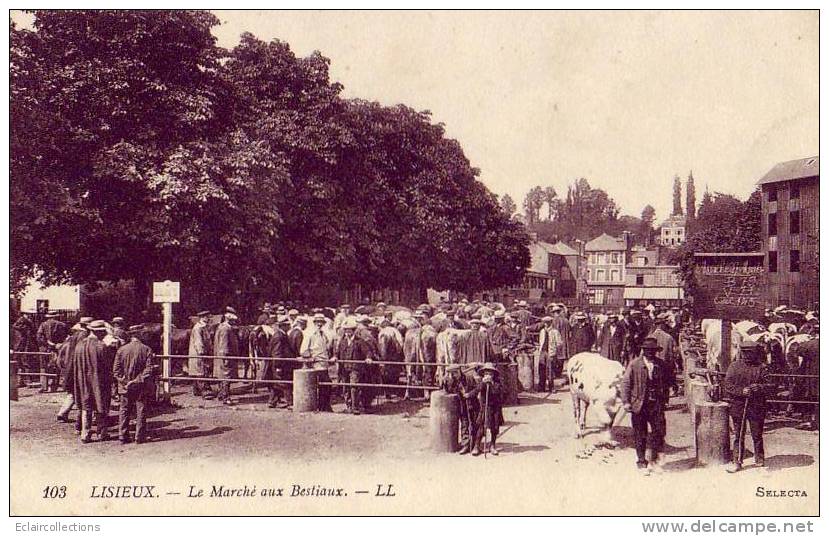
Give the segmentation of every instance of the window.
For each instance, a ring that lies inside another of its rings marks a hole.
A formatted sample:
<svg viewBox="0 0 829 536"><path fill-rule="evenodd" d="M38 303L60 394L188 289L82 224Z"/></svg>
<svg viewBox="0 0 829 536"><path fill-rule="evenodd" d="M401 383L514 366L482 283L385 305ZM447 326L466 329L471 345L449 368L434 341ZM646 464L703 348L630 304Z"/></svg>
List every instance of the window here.
<svg viewBox="0 0 829 536"><path fill-rule="evenodd" d="M596 281L606 281L606 279L605 270L600 269L596 271Z"/></svg>
<svg viewBox="0 0 829 536"><path fill-rule="evenodd" d="M799 250L790 250L790 261L789 272L800 272L800 254Z"/></svg>
<svg viewBox="0 0 829 536"><path fill-rule="evenodd" d="M800 234L800 216L799 211L792 211L789 215L789 230L790 234Z"/></svg>
<svg viewBox="0 0 829 536"><path fill-rule="evenodd" d="M768 236L777 236L777 213L772 213L768 215Z"/></svg>
<svg viewBox="0 0 829 536"><path fill-rule="evenodd" d="M636 277L636 285L639 286L643 286L644 284L644 275L642 274L637 274Z"/></svg>
<svg viewBox="0 0 829 536"><path fill-rule="evenodd" d="M795 183L791 183L790 190L790 199L794 199L799 198L799 184Z"/></svg>
<svg viewBox="0 0 829 536"><path fill-rule="evenodd" d="M604 289L597 289L591 292L591 303L596 305L600 305L604 304Z"/></svg>
<svg viewBox="0 0 829 536"><path fill-rule="evenodd" d="M768 193L768 201L771 202L776 202L777 200L777 191L776 187L773 186L769 188Z"/></svg>
<svg viewBox="0 0 829 536"><path fill-rule="evenodd" d="M620 262L619 259L619 254L614 252L614 253L611 254L611 261L613 264L617 264Z"/></svg>
<svg viewBox="0 0 829 536"><path fill-rule="evenodd" d="M597 256L597 264L605 264L605 253L598 253Z"/></svg>
<svg viewBox="0 0 829 536"><path fill-rule="evenodd" d="M619 270L611 270L610 275L610 281L620 281L621 279Z"/></svg>
<svg viewBox="0 0 829 536"><path fill-rule="evenodd" d="M778 270L778 255L776 251L768 251L768 269L770 273L776 273Z"/></svg>

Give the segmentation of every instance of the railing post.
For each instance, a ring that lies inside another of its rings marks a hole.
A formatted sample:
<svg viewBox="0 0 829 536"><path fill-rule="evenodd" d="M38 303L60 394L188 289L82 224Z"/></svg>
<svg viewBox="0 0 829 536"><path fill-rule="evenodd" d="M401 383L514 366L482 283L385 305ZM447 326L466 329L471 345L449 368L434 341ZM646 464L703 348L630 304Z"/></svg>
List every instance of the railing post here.
<svg viewBox="0 0 829 536"><path fill-rule="evenodd" d="M317 370L303 368L293 370L293 382L292 386L293 394L293 412L308 412L317 411L319 402L318 397L318 391L319 375Z"/></svg>
<svg viewBox="0 0 829 536"><path fill-rule="evenodd" d="M170 358L168 357L171 353L172 307L172 303L168 302L162 302L163 320L162 345L162 352L164 356L162 359L162 375L166 378L170 378L172 368ZM168 401L171 397L171 384L169 379L162 381L161 387L162 387L161 397L164 401Z"/></svg>
<svg viewBox="0 0 829 536"><path fill-rule="evenodd" d="M431 393L430 400L430 442L432 450L438 452L454 452L458 450L459 417L459 398L457 394L448 394L441 390L436 390Z"/></svg>

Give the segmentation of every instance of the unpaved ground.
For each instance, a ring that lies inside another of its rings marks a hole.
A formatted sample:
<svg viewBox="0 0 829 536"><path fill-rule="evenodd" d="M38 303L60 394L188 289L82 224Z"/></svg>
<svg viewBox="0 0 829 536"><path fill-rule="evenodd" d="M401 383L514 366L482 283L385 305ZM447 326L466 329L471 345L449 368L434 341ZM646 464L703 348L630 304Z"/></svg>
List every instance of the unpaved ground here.
<svg viewBox="0 0 829 536"><path fill-rule="evenodd" d="M374 414L355 416L342 413L342 406L335 406L335 413L301 414L266 408L264 395L242 395L239 405L230 408L177 391L175 401L181 407L150 418L151 443L122 446L118 441L82 445L70 425L56 422L54 416L62 396L24 390L11 408L12 510L21 513L273 513L408 513L412 514L477 513L486 504L486 513L539 514L816 514L818 502L818 433L796 429L791 421L769 419L766 434L767 468L749 468L737 475L728 475L720 468L695 468L690 421L677 398L668 413L667 455L664 470L647 476L636 470L629 416L613 429L620 448L591 450L599 435L591 432L582 440L573 439L574 426L569 395L563 388L553 395L523 395L519 406L505 408L506 425L502 429L501 456L477 457L433 453L429 450L428 405L421 402L387 402ZM291 488L295 482L304 486L343 487L348 498L299 498L282 501L187 498L190 484L210 490L212 485ZM152 483L163 492L164 501L91 499L91 485ZM42 500L45 484L69 483L70 500ZM793 490L806 497L758 497L758 489ZM393 484L396 497L375 497L376 486Z"/></svg>

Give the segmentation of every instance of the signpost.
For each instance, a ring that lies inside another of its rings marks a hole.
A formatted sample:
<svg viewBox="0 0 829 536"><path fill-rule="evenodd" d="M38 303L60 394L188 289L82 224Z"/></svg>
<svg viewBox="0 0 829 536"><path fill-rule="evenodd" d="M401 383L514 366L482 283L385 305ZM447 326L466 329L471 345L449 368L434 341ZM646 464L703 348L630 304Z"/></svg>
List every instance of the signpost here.
<svg viewBox="0 0 829 536"><path fill-rule="evenodd" d="M153 302L162 304L163 321L162 342L162 353L165 355L171 355L172 309L172 303L178 303L180 300L180 283L166 280L164 282L153 282ZM170 400L170 380L165 380L161 382L162 389L161 398L165 400ZM168 359L162 359L162 374L165 378L169 378L171 373L171 361Z"/></svg>
<svg viewBox="0 0 829 536"><path fill-rule="evenodd" d="M760 252L752 253L695 253L695 276L698 288L694 301L694 307L696 318L717 318L722 320L721 343L721 351L727 362L731 362L731 320L758 319L763 315L766 299L766 270L764 264L764 254Z"/></svg>

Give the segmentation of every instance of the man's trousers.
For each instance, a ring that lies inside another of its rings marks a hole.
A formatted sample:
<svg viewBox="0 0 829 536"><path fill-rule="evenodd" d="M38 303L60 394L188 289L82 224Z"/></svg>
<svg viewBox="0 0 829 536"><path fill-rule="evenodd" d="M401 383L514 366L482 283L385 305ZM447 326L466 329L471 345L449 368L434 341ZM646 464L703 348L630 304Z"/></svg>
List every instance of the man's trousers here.
<svg viewBox="0 0 829 536"><path fill-rule="evenodd" d="M144 393L131 393L127 392L120 396L119 425L119 439L125 439L129 437L129 427L131 414L134 409L136 419L135 432L135 437L137 441L143 441L146 437L146 398Z"/></svg>
<svg viewBox="0 0 829 536"><path fill-rule="evenodd" d="M650 401L645 401L639 413L631 413L632 426L634 434L634 440L637 457L637 465L643 466L647 466L646 452L649 435L648 426L650 426L650 433L651 447L655 457L662 451L665 434L665 425L664 410L658 402Z"/></svg>
<svg viewBox="0 0 829 536"><path fill-rule="evenodd" d="M763 462L765 457L764 452L763 431L765 414L765 410L758 410L749 406L744 423L742 423L744 411L744 401L740 400L729 403L729 412L735 435L732 453L734 464L742 465L743 459L745 455L745 436L746 428L749 429L752 439L754 450L755 463Z"/></svg>

